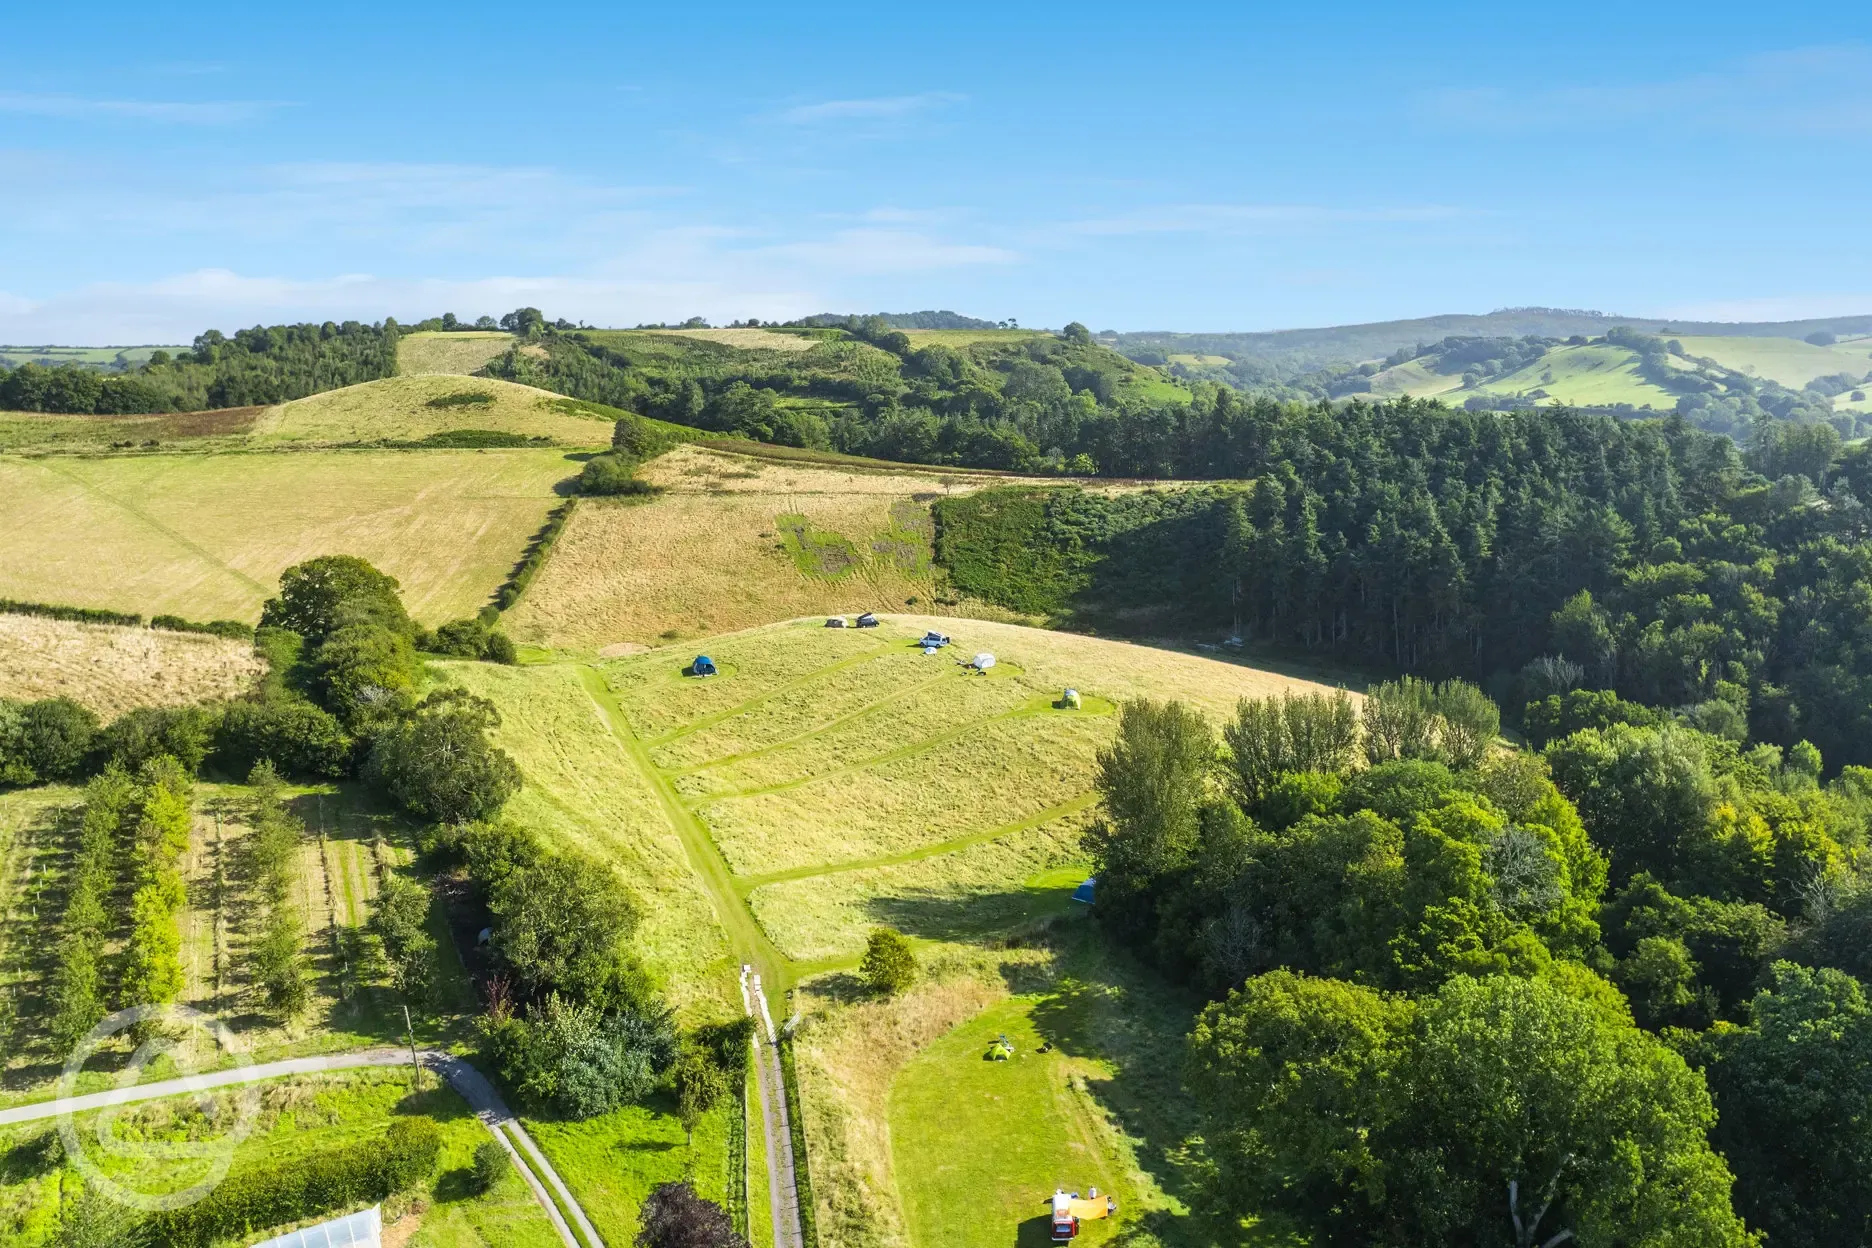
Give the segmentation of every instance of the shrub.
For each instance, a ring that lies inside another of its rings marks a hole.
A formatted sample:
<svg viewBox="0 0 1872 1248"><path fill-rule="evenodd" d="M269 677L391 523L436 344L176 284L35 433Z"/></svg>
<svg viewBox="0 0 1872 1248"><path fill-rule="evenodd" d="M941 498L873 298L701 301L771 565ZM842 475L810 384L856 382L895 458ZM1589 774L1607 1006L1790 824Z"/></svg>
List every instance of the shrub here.
<svg viewBox="0 0 1872 1248"><path fill-rule="evenodd" d="M209 753L218 727L217 715L205 707L153 707L137 708L125 713L97 735L95 750L105 758L133 771L154 758L166 756L173 758L190 774L198 772Z"/></svg>
<svg viewBox="0 0 1872 1248"><path fill-rule="evenodd" d="M29 703L21 710L19 734L21 756L25 766L41 781L67 780L79 774L92 750L98 722L96 716L88 709L68 698L61 697Z"/></svg>
<svg viewBox="0 0 1872 1248"><path fill-rule="evenodd" d="M231 702L224 707L214 738L214 762L231 775L245 775L260 761L270 761L281 773L308 778L337 778L346 772L354 745L337 719L324 709L294 694L282 694L259 700Z"/></svg>
<svg viewBox="0 0 1872 1248"><path fill-rule="evenodd" d="M511 1157L504 1146L498 1140L488 1139L479 1143L473 1153L472 1171L474 1187L477 1192L484 1193L491 1191L513 1169Z"/></svg>
<svg viewBox="0 0 1872 1248"><path fill-rule="evenodd" d="M582 494L602 496L637 495L657 493L657 487L635 476L636 465L631 461L615 454L600 454L586 462L580 476L579 486Z"/></svg>
<svg viewBox="0 0 1872 1248"><path fill-rule="evenodd" d="M916 960L909 943L901 933L889 928L879 927L871 931L860 967L860 973L871 988L878 993L893 996L903 992L914 982L917 972Z"/></svg>
<svg viewBox="0 0 1872 1248"><path fill-rule="evenodd" d="M689 1181L660 1184L651 1192L640 1213L640 1231L634 1242L636 1248L747 1248L747 1240L736 1232L732 1220L723 1208L700 1197Z"/></svg>

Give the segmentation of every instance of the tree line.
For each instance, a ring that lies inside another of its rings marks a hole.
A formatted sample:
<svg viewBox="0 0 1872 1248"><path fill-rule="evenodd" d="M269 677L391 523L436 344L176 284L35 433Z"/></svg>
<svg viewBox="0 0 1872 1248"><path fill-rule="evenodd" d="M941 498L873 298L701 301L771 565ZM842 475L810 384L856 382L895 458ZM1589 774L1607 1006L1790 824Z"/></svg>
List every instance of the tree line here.
<svg viewBox="0 0 1872 1248"><path fill-rule="evenodd" d="M1872 456L1833 442L1805 455L1784 440L1741 453L1725 438L1700 432L1678 419L1632 423L1568 412L1470 413L1412 401L1332 410L1227 401L1208 437L1185 444L1227 452L1191 465L1241 482L1131 495L1008 487L937 502L936 556L957 589L1015 609L1114 627L1123 612L1375 667L1479 680L1519 718L1525 704L1583 688L1672 711L1727 736L1790 746L1810 738L1834 764L1872 762L1872 643L1860 605L1872 590L1865 538L1872 529Z"/></svg>
<svg viewBox="0 0 1872 1248"><path fill-rule="evenodd" d="M1404 680L1377 685L1360 707L1343 693L1243 702L1220 732L1183 704L1138 702L1124 708L1116 741L1098 758L1103 817L1093 830L1100 922L1122 942L1210 999L1191 1035L1187 1078L1206 1119L1208 1213L1226 1219L1277 1214L1322 1244L1605 1243L1820 1244L1857 1242L1872 1211L1872 1186L1861 1163L1872 1143L1872 1010L1864 991L1872 884L1863 873L1872 773L1853 766L1825 785L1817 750L1750 749L1678 722L1579 728L1534 754L1497 743L1498 710L1472 685Z"/></svg>

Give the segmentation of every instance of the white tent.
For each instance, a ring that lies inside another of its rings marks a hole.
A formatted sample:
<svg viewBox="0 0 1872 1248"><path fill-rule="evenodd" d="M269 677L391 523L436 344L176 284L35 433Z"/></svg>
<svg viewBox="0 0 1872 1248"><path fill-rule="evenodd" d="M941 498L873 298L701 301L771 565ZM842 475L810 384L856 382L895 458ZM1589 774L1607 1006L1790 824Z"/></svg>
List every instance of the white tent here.
<svg viewBox="0 0 1872 1248"><path fill-rule="evenodd" d="M975 655L971 665L978 670L985 671L995 666L996 660L992 653L983 652Z"/></svg>

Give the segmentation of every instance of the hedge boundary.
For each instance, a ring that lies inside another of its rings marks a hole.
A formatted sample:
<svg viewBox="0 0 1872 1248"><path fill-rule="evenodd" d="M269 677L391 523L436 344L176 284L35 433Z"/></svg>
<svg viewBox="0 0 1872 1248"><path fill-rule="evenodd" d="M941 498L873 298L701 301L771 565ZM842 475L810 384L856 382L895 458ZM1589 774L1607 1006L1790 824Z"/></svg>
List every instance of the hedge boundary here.
<svg viewBox="0 0 1872 1248"><path fill-rule="evenodd" d="M495 604L501 610L509 609L516 603L544 564L559 536L569 519L578 498L574 496L550 511L545 523L530 541L522 557L506 580L495 593Z"/></svg>
<svg viewBox="0 0 1872 1248"><path fill-rule="evenodd" d="M255 627L237 620L218 620L205 623L192 621L172 614L160 614L148 620L136 613L7 599L0 599L0 613L123 627L147 627L154 630L212 635L241 640L252 640Z"/></svg>

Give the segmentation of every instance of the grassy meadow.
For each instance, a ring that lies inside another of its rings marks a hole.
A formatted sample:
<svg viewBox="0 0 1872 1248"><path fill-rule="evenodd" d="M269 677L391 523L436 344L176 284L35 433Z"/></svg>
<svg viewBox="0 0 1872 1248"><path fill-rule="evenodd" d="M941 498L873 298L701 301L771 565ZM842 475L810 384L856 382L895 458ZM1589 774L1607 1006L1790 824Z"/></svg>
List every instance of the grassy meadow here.
<svg viewBox="0 0 1872 1248"><path fill-rule="evenodd" d="M329 451L276 455L153 455L89 459L0 457L0 525L10 536L0 552L0 597L199 618L255 619L285 566L325 553L349 553L364 557L401 580L403 598L413 615L430 625L475 612L501 583L558 498L554 490L579 470L560 450Z"/></svg>
<svg viewBox="0 0 1872 1248"><path fill-rule="evenodd" d="M1728 369L1778 382L1796 391L1817 377L1843 373L1862 379L1872 370L1872 341L1862 340L1836 343L1825 347L1790 338L1710 336L1677 336L1688 355L1713 359Z"/></svg>
<svg viewBox="0 0 1872 1248"><path fill-rule="evenodd" d="M248 687L265 668L248 641L207 635L67 621L0 613L0 696L24 701L65 695L90 708L106 721L134 707L187 704L233 696Z"/></svg>
<svg viewBox="0 0 1872 1248"><path fill-rule="evenodd" d="M457 430L476 430L543 439L553 445L598 450L609 446L615 417L600 409L541 390L496 379L456 376L436 372L394 377L318 394L266 409L255 422L248 442L257 448L297 444L332 445L385 441L412 442Z"/></svg>
<svg viewBox="0 0 1872 1248"><path fill-rule="evenodd" d="M647 644L720 634L810 612L894 610L934 596L927 502L947 491L972 488L993 478L895 472L760 459L685 446L648 464L641 474L666 492L650 500L582 500L543 570L506 619L517 641L590 650L620 642Z"/></svg>
<svg viewBox="0 0 1872 1248"><path fill-rule="evenodd" d="M1556 347L1533 363L1477 386L1472 393L1509 396L1543 390L1551 401L1569 405L1596 406L1627 404L1637 407L1672 408L1677 396L1639 376L1637 355L1622 346L1590 345Z"/></svg>
<svg viewBox="0 0 1872 1248"><path fill-rule="evenodd" d="M430 331L400 335L397 343L398 369L399 375L438 374L470 375L478 371L492 359L508 350L514 340L512 334L496 331Z"/></svg>
<svg viewBox="0 0 1872 1248"><path fill-rule="evenodd" d="M21 346L0 346L0 364L12 369L30 361L49 366L76 364L107 368L119 368L143 364L156 350L164 350L173 355L191 350L190 346L164 346L144 345L123 347Z"/></svg>
<svg viewBox="0 0 1872 1248"><path fill-rule="evenodd" d="M704 1198L722 1204L729 1186L727 1137L730 1115L740 1111L740 1104L730 1096L701 1119L691 1148L672 1097L660 1092L649 1103L624 1107L586 1121L562 1121L527 1118L522 1122L607 1243L623 1247L635 1240L642 1203L658 1184L689 1179Z"/></svg>
<svg viewBox="0 0 1872 1248"><path fill-rule="evenodd" d="M296 1159L378 1136L399 1116L418 1113L436 1119L442 1130L442 1151L431 1180L385 1204L385 1241L409 1248L556 1248L561 1240L518 1173L511 1172L489 1192L476 1195L471 1178L472 1154L489 1133L457 1095L427 1075L423 1091L411 1093L408 1069L380 1069L290 1077L260 1084L254 1131L236 1147L230 1173L290 1167ZM40 1160L53 1123L34 1123L0 1130L0 1241L16 1248L38 1248L55 1243L55 1216L62 1196L60 1168ZM176 1097L142 1103L121 1111L114 1136L127 1141L214 1138L210 1122L194 1098ZM95 1114L77 1118L80 1138L93 1141L92 1155L111 1178L149 1193L179 1190L199 1180L201 1162L106 1156L95 1147ZM219 1114L234 1115L235 1091L211 1092Z"/></svg>

